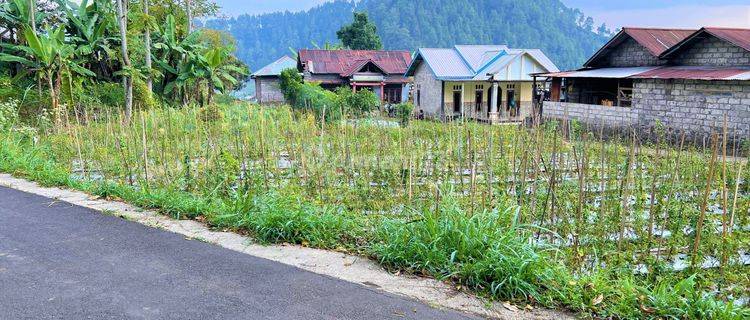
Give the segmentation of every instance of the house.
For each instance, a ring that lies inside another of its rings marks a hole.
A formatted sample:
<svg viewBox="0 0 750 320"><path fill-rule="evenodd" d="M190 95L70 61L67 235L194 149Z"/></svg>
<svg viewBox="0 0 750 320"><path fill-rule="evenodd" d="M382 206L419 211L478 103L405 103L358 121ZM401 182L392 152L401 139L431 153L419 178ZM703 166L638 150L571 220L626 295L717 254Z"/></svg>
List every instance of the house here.
<svg viewBox="0 0 750 320"><path fill-rule="evenodd" d="M280 75L283 70L288 69L296 69L297 61L289 56L285 56L260 69L251 75L251 78L254 79L256 91L255 95L259 104L283 104L285 101L283 94L280 89Z"/></svg>
<svg viewBox="0 0 750 320"><path fill-rule="evenodd" d="M577 70L555 73L539 74L550 79L549 101L543 101L542 117L548 119L576 119L590 125L616 129L635 129L645 135L661 125L674 135L684 135L696 142L705 139L714 132L722 132L726 118L726 127L733 135L745 139L750 133L750 29L704 28L697 30L642 28L624 28Z"/></svg>
<svg viewBox="0 0 750 320"><path fill-rule="evenodd" d="M531 115L532 109L534 79L530 74L534 73L559 71L553 62L538 49L512 49L504 45L461 45L451 48L425 48L419 49L405 76L414 77L412 98L416 110L431 118L448 119L461 116L482 121L494 123L506 121L519 121Z"/></svg>
<svg viewBox="0 0 750 320"><path fill-rule="evenodd" d="M404 89L411 80L404 76L407 68L411 62L411 53L407 51L342 50L311 50L305 49L299 51L297 65L298 70L303 73L303 77L306 82L315 82L320 84L323 88L331 90L343 86L351 87L355 91L364 89L371 90L385 103L396 104L402 102L408 90Z"/></svg>

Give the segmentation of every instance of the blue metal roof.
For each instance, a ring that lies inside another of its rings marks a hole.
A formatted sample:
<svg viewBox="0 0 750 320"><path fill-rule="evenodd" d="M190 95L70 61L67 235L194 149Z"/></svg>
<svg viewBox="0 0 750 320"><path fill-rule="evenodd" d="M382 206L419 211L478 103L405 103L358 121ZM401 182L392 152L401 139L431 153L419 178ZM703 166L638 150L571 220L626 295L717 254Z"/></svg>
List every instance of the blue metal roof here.
<svg viewBox="0 0 750 320"><path fill-rule="evenodd" d="M283 57L272 63L260 69L256 72L251 75L254 78L260 76L279 76L283 70L288 69L297 69L297 61L289 56L283 56Z"/></svg>
<svg viewBox="0 0 750 320"><path fill-rule="evenodd" d="M413 75L416 70L416 66L423 62L426 63L437 79L442 80L485 80L504 69L508 65L521 56L527 55L549 72L555 72L559 70L551 60L538 49L511 49L504 45L460 45L453 48L424 48L419 50L407 72L407 76Z"/></svg>

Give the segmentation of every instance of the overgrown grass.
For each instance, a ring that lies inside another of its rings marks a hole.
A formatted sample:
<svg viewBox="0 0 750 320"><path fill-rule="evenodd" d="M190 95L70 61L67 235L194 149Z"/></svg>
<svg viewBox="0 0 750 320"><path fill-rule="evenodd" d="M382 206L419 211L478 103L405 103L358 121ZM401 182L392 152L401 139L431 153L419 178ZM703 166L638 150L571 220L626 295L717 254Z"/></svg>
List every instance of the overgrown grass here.
<svg viewBox="0 0 750 320"><path fill-rule="evenodd" d="M695 318L740 319L750 317L748 309L733 306L732 300L749 294L747 266L728 263L724 268L672 270L666 267L676 253L690 253L696 236L681 233L684 227L695 226L701 214L701 190L709 188L727 194L708 198L711 204L725 204L726 212L735 212L735 226L746 224L748 199L745 193L741 162L723 161L727 169L709 168L710 150L678 150L661 145L637 148L627 142L605 144L584 135L564 139L555 127L536 130L457 124L413 123L409 128L381 127L377 123L323 124L306 114L240 105L215 109L154 110L138 114L131 128L120 126L118 116L67 127L60 132L7 131L0 142L0 170L49 185L66 186L109 198L123 200L180 219L202 218L213 227L247 233L264 243L292 243L369 255L391 268L451 281L493 298L569 309L604 318ZM748 247L747 233L741 230L723 236L703 229L699 257L718 255ZM645 231L650 219L637 213L653 212L653 223L675 236L661 239ZM707 168L717 173L719 183L708 181ZM660 198L676 193L650 207L650 194ZM643 254L657 247L666 248L662 255ZM729 219L705 215L706 224ZM642 263L649 273L633 272ZM623 237L630 229L638 238ZM653 177L660 183L652 188Z"/></svg>

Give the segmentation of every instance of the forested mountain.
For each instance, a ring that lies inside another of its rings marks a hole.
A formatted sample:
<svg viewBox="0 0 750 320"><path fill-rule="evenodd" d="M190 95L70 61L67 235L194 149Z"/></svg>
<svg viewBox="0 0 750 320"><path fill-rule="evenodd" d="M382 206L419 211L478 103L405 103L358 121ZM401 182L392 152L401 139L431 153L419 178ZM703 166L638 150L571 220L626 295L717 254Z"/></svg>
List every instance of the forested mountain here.
<svg viewBox="0 0 750 320"><path fill-rule="evenodd" d="M571 68L579 65L601 45L609 35L605 28L594 29L592 18L587 18L579 10L568 8L559 0L540 0L528 1L506 0L363 0L358 2L338 0L303 12L283 12L259 15L242 15L235 18L215 19L206 22L205 27L229 31L238 41L237 55L255 70L289 52L289 48L308 48L328 42L337 42L336 33L342 26L352 21L352 11L366 11L377 26L385 48L413 50L420 47L448 47L458 44L506 44L512 47L539 48L549 55L560 68Z"/></svg>

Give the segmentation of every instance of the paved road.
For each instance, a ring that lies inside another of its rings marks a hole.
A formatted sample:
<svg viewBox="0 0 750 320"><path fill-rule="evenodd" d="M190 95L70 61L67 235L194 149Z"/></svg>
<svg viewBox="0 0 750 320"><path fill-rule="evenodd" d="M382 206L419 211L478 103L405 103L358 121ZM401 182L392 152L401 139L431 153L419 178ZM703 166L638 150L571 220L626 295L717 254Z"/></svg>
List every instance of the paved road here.
<svg viewBox="0 0 750 320"><path fill-rule="evenodd" d="M415 301L379 292L366 287L315 274L271 261L246 255L201 242L186 240L183 236L147 227L66 203L0 187L0 319L290 319L470 319L462 314L434 309Z"/></svg>

